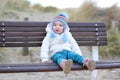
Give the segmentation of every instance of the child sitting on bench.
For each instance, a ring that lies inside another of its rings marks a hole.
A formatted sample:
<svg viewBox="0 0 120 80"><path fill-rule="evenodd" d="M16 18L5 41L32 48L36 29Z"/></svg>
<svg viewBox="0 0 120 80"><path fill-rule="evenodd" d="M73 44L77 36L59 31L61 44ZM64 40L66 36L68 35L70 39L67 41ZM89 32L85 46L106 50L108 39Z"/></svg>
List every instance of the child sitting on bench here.
<svg viewBox="0 0 120 80"><path fill-rule="evenodd" d="M42 61L42 63L48 63L49 61L49 54L51 59L54 63L56 63L60 65L60 66L63 70L65 74L68 74L71 70L71 68L73 64L73 62L79 63L81 65L85 66L91 71L93 71L94 70L96 66L95 61L88 59L90 58L85 58L82 54L78 45L70 32L70 29L67 23L68 22L68 18L69 18L67 14L64 12L62 12L60 13L54 17L52 21L47 25L46 30L47 33L44 39L43 40L41 48L41 52L40 56Z"/></svg>

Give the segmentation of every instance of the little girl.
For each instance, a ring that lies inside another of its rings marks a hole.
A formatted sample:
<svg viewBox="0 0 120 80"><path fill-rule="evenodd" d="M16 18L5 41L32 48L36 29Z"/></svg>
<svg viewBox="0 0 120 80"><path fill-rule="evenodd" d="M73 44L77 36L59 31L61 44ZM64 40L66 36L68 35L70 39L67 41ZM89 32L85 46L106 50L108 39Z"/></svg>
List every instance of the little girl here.
<svg viewBox="0 0 120 80"><path fill-rule="evenodd" d="M90 71L91 71L95 69L95 61L91 60L90 60L87 58L83 57L79 47L75 40L72 36L72 34L68 31L70 30L68 24L67 25L68 19L69 18L67 14L63 12L62 12L60 13L54 17L52 21L47 25L46 30L47 33L44 39L43 40L41 48L41 52L40 56L42 61L42 63L48 63L49 61L49 55L51 59L54 63L56 63L60 65L60 66L63 70L65 74L67 74L71 71L71 67L73 64L73 62L80 63L78 64L86 66Z"/></svg>

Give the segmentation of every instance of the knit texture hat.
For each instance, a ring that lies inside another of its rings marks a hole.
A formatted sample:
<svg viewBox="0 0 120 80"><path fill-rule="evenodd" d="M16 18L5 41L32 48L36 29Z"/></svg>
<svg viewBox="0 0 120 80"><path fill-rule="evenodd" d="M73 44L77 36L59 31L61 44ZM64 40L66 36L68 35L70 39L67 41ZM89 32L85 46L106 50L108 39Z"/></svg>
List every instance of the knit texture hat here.
<svg viewBox="0 0 120 80"><path fill-rule="evenodd" d="M62 39L65 43L68 39L67 32L69 32L69 28L67 23L69 18L69 16L64 12L60 12L60 13L56 15L53 19L47 26L46 31L49 32L50 32L50 36L51 38L55 38L57 34L52 30L52 27L56 21L58 21L62 22L64 27L64 32L60 35L62 35Z"/></svg>
<svg viewBox="0 0 120 80"><path fill-rule="evenodd" d="M69 16L64 12L60 12L62 13L57 14L52 21L52 25L53 24L57 21L59 21L63 23L64 28L68 27L67 26L67 22L69 18Z"/></svg>

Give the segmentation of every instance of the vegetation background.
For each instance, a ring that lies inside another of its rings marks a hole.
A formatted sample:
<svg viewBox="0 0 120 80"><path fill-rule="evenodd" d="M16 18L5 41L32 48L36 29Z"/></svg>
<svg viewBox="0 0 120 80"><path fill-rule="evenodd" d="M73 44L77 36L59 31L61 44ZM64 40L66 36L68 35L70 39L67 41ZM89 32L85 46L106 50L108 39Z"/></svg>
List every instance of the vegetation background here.
<svg viewBox="0 0 120 80"><path fill-rule="evenodd" d="M116 4L112 5L111 7L105 8L101 8L97 6L96 5L95 3L90 0L85 0L83 4L78 8L73 8L59 9L55 7L50 6L46 7L41 6L43 5L37 4L32 5L26 0L0 0L0 21L23 21L27 19L30 21L51 21L51 20L58 12L63 11L67 12L70 17L69 21L89 22L105 22L106 24L108 36L108 45L109 46L99 47L99 55L104 59L110 60L111 59L120 60L120 7L116 6ZM40 54L31 54L32 52L31 50L30 55L21 55L22 51L22 48L12 48L14 49L8 48L0 48L0 63L8 63L23 62L24 64L25 60L27 62L31 62L30 58L29 57L34 55L35 57L32 58L33 63L39 55ZM58 73L59 75L56 74L56 72L54 73L41 73L35 74L37 73L19 74L0 74L0 80L33 80L31 79L38 80L43 80L43 78L49 80L53 80L53 77L58 80L64 79L66 80L66 79L62 73L61 75L59 71ZM81 71L79 72L72 72L68 78L68 80L90 80L90 72ZM120 73L119 68L118 70L108 71L108 73L106 73L103 79L97 79L100 80L116 80L120 79ZM87 50L83 48L84 52ZM39 51L39 47L37 50ZM90 48L87 49L90 50ZM83 75L86 74L86 76ZM44 77L45 76L47 77Z"/></svg>

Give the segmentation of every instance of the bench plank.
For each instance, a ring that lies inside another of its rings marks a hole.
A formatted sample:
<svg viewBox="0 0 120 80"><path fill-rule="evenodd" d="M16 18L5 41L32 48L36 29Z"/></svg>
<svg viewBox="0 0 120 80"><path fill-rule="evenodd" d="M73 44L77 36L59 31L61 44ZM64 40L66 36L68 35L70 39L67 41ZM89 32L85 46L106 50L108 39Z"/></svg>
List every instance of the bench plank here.
<svg viewBox="0 0 120 80"><path fill-rule="evenodd" d="M46 63L48 64L43 63L39 64L36 63L32 64L34 63L30 64L0 64L0 73L14 73L29 72L45 72L58 71L62 71L62 70L57 64L53 63ZM116 61L118 62L114 61L110 62L96 61L96 69L109 69L116 68L120 68L120 61ZM74 65L72 67L72 71L78 70L76 71L81 70L89 70L87 68L80 65L76 63L74 63Z"/></svg>
<svg viewBox="0 0 120 80"><path fill-rule="evenodd" d="M15 22L12 21L0 21L0 26L12 26L10 27L14 26L18 27L16 26L27 26L29 27L32 26L30 27L35 26L42 26L42 27L47 25L49 22L24 22L20 21L22 22L14 21ZM99 27L103 26L104 28L105 24L106 23L100 22L68 22L68 25L71 27L80 26L84 26L82 27L87 26L95 26L93 27L97 26ZM12 24L10 23L12 22Z"/></svg>

